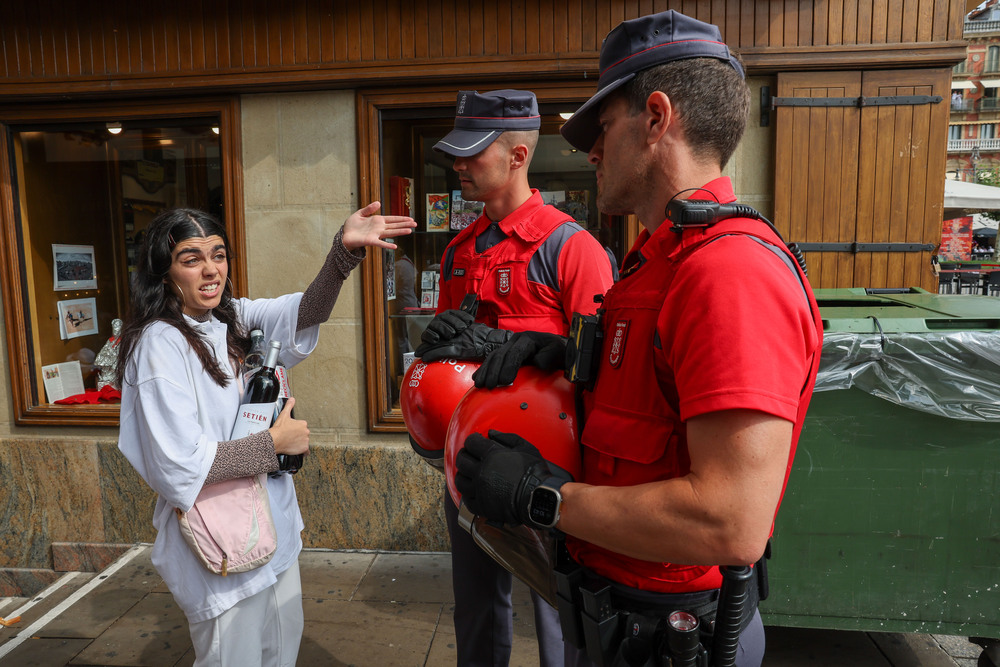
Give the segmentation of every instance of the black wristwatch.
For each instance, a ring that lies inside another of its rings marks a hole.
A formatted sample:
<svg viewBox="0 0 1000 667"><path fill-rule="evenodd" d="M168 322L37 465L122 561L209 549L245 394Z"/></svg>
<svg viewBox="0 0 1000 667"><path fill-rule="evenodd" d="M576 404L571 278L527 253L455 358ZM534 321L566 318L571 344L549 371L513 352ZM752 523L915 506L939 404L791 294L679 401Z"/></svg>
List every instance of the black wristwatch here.
<svg viewBox="0 0 1000 667"><path fill-rule="evenodd" d="M560 489L567 480L551 478L542 483L533 490L530 497L528 508L528 512L531 522L540 527L554 529L559 520L561 505L563 500Z"/></svg>

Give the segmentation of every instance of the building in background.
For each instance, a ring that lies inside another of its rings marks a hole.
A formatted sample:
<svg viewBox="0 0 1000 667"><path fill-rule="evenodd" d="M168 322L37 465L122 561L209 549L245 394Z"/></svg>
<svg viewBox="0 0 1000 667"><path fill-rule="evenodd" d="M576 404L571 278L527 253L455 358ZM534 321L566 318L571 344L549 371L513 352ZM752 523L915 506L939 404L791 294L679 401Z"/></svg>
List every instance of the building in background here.
<svg viewBox="0 0 1000 667"><path fill-rule="evenodd" d="M963 34L968 43L966 59L954 67L951 90L946 179L1000 187L1000 103L997 98L1000 87L1000 0L986 0L965 16ZM952 218L946 209L939 256L944 261L993 260L996 253L997 213L976 213L964 211L964 217ZM943 280L941 289L951 289Z"/></svg>
<svg viewBox="0 0 1000 667"><path fill-rule="evenodd" d="M1000 122L1000 105L997 100L1000 89L1000 0L988 0L965 16L963 34L968 43L966 60L953 67L948 145L947 178L964 181L1000 185L1000 134L997 127Z"/></svg>

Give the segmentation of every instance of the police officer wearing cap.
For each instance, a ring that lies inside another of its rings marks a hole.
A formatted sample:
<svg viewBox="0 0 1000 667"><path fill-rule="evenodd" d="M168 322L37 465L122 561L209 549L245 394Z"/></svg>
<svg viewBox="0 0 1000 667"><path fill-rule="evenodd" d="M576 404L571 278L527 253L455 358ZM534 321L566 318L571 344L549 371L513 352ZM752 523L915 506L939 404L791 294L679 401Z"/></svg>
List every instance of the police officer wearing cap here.
<svg viewBox="0 0 1000 667"><path fill-rule="evenodd" d="M452 157L464 200L485 202L483 215L456 236L446 248L441 263L439 303L435 319L429 324L415 353L425 362L444 358L482 359L488 351L506 340L513 331L533 330L566 335L573 312L595 313L595 299L612 285L612 269L607 254L595 238L566 214L543 202L540 193L528 184L528 168L538 140L541 119L534 93L507 89L487 92L461 91L457 94L455 128L433 148ZM452 549L452 565L455 602L454 615L459 665L508 665L512 643L511 575L481 550L458 524L457 509L449 494L445 493L445 508ZM532 593L541 665L564 665L564 646L556 612L543 598Z"/></svg>
<svg viewBox="0 0 1000 667"><path fill-rule="evenodd" d="M620 280L605 295L598 324L604 339L595 352L595 384L583 392L582 474L575 480L548 464L532 444L513 433L472 434L458 454L456 484L470 510L493 521L555 528L564 534L568 558L558 604L568 638L579 645L578 664L697 664L708 655L713 664L760 665L764 650L764 631L754 599L762 591L750 582L764 567L749 568L765 553L815 380L822 336L819 312L803 270L771 224L750 208L736 204L732 183L721 173L747 126L750 96L741 62L723 42L718 28L670 10L622 23L607 36L601 51L598 90L561 129L565 139L588 154L598 177L598 207L606 214L636 214L644 229L623 263ZM556 338L539 334L516 334L488 358L476 374L477 387L508 383L524 358L531 364ZM689 654L665 640L685 635L701 639Z"/></svg>

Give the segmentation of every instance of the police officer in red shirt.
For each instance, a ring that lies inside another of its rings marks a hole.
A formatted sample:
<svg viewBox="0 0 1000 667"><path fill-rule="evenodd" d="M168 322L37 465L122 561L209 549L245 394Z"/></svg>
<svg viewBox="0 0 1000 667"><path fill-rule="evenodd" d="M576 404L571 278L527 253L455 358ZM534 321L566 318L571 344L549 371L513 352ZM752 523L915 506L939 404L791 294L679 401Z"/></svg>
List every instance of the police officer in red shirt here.
<svg viewBox="0 0 1000 667"><path fill-rule="evenodd" d="M528 184L528 170L538 139L541 120L535 96L532 92L506 89L488 92L460 91L457 96L455 128L433 148L452 157L464 200L485 202L483 216L456 235L442 257L437 316L428 326L415 353L425 362L444 358L479 359L509 337L512 331L534 330L565 335L573 312L595 313L595 299L612 285L612 266L604 249L590 233L558 209L543 203L540 193ZM457 523L457 509L449 494L445 493L445 509L451 542L455 610L454 615L459 665L508 665L512 642L511 575L481 550ZM532 593L541 665L564 665L564 646L556 612L543 598Z"/></svg>
<svg viewBox="0 0 1000 667"><path fill-rule="evenodd" d="M458 454L456 484L470 510L489 519L562 531L569 557L558 604L568 639L579 645L578 664L665 664L667 654L678 664L697 664L697 651L714 651L712 664L760 665L764 649L763 627L752 596L760 591L747 581L763 568L750 569L765 552L815 380L822 335L819 312L802 268L772 226L752 209L736 204L731 181L721 173L747 126L750 96L741 61L728 49L716 27L670 11L624 22L608 34L601 51L598 91L562 128L562 135L578 149L588 151L598 179L598 206L605 214L635 214L645 228L623 263L620 280L605 295L598 324L604 339L595 355L595 384L583 394L582 475L575 480L548 464L533 445L514 433L472 434ZM475 376L477 387L509 383L522 360L551 359L556 336L522 332L488 357ZM698 637L705 644L689 655L669 642Z"/></svg>

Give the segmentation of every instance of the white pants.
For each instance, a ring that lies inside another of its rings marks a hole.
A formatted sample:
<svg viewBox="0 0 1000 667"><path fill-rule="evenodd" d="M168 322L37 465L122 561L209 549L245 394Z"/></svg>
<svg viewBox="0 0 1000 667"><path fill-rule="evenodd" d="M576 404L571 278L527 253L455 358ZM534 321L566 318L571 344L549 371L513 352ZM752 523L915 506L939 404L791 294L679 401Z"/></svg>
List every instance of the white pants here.
<svg viewBox="0 0 1000 667"><path fill-rule="evenodd" d="M297 562L278 576L274 585L249 598L244 599L218 617L189 625L196 657L194 667L295 667L304 624L299 567Z"/></svg>

